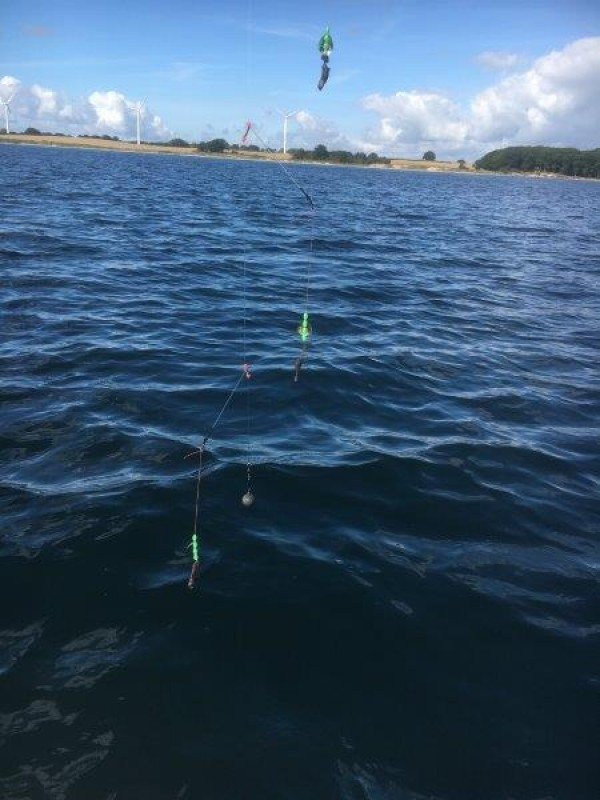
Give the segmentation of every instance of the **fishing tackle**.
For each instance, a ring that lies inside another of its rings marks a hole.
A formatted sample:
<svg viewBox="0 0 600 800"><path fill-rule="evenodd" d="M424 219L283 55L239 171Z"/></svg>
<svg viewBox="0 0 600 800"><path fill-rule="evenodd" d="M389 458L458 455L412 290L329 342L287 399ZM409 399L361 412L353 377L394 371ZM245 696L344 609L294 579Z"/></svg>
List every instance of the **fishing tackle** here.
<svg viewBox="0 0 600 800"><path fill-rule="evenodd" d="M320 39L318 45L319 52L321 53L322 64L321 69L321 75L317 87L320 92L323 89L328 80L330 72L329 61L330 54L334 47L332 37L328 26Z"/></svg>
<svg viewBox="0 0 600 800"><path fill-rule="evenodd" d="M242 371L204 438L199 448L188 455L198 455L199 461L197 472L195 506L193 531L189 547L192 551L192 565L187 587L192 591L196 586L199 569L199 547L201 488L203 473L203 461L205 449L227 408L233 399L243 379L248 373L248 369L242 369ZM248 484L250 481L250 463L248 463ZM248 364L244 363L244 368L249 368Z"/></svg>
<svg viewBox="0 0 600 800"><path fill-rule="evenodd" d="M246 287L246 277L247 257L244 253L243 266L243 361L238 378L204 438L199 448L189 455L199 455L199 462L197 472L194 523L192 536L188 546L192 553L192 564L187 585L190 590L195 589L200 571L199 546L201 522L200 517L201 493L203 470L203 459L206 447L227 408L232 401L242 382L246 383L246 416L248 449L247 458L247 488L241 499L242 506L246 508L252 507L256 499L251 487L250 432L250 391L249 382L252 376L252 367L246 356L246 324L247 320ZM301 351L294 364L294 383L299 380L300 371L307 357L312 330L308 311L312 263L315 237L315 205L312 197L285 165L282 160L276 160L277 164L301 193L308 203L310 215L310 247L307 262L304 294L305 298L304 311L296 330L301 342ZM329 58L333 48L333 40L328 26L319 41L318 48L322 59L321 75L318 84L319 92L323 89L328 80L330 72ZM266 144L250 120L247 120L240 142L241 147L246 145L251 131L266 148Z"/></svg>
<svg viewBox="0 0 600 800"><path fill-rule="evenodd" d="M304 353L297 358L294 363L294 383L297 383L299 381L300 371L304 363Z"/></svg>
<svg viewBox="0 0 600 800"><path fill-rule="evenodd" d="M304 312L302 316L300 324L297 328L297 332L302 342L302 349L300 354L296 359L294 363L294 383L299 382L300 371L307 356L308 345L312 332L312 328L310 324L308 312Z"/></svg>
<svg viewBox="0 0 600 800"><path fill-rule="evenodd" d="M297 331L303 343L307 342L310 337L312 332L312 328L309 322L309 317L308 312L304 312L300 323L297 329Z"/></svg>
<svg viewBox="0 0 600 800"><path fill-rule="evenodd" d="M247 120L245 130L241 139L241 145L246 145L247 143L248 137L252 128L252 122Z"/></svg>
<svg viewBox="0 0 600 800"><path fill-rule="evenodd" d="M248 446L247 465L247 488L241 499L241 503L244 508L251 508L256 501L251 486L250 433L250 388L248 383L252 377L252 366L246 359L246 270L247 260L245 255L243 262L244 302L243 335L243 360L238 378L199 447L191 455L199 455L199 463L197 472L195 510L193 531L189 546L192 551L192 564L187 586L191 590L195 589L198 580L199 570L200 511L203 470L203 459L206 446L240 386L242 382L246 383L246 413ZM280 160L275 161L288 178L302 194L308 203L311 216L310 235L310 248L307 262L305 291L305 310L296 329L301 341L301 352L295 362L294 371L294 382L298 381L301 368L307 356L309 343L312 331L308 310L311 268L314 246L314 229L315 207L312 197L289 171ZM247 121L241 141L242 144L246 144L251 131L266 148L266 145L254 127L253 122ZM323 55L327 57L333 45L327 30L328 42L325 38Z"/></svg>
<svg viewBox="0 0 600 800"><path fill-rule="evenodd" d="M242 505L247 508L253 506L255 499L253 492L247 491L242 497Z"/></svg>
<svg viewBox="0 0 600 800"><path fill-rule="evenodd" d="M310 215L310 247L307 262L305 285L305 311L297 330L302 342L302 350L294 365L294 382L298 382L301 367L306 359L309 340L312 333L312 328L309 321L308 308L310 290L311 272L314 251L315 229L315 205L312 197L298 181L281 160L277 160L276 163L290 181L302 194L308 203ZM264 147L268 146L251 122L247 121L243 139L245 140L251 131ZM327 28L325 36L329 36L329 41L325 40L324 47L327 55L334 46Z"/></svg>
<svg viewBox="0 0 600 800"><path fill-rule="evenodd" d="M195 589L199 567L199 557L197 536L194 532L190 545L192 549L192 555L193 561L190 576L188 580L188 588L191 590Z"/></svg>

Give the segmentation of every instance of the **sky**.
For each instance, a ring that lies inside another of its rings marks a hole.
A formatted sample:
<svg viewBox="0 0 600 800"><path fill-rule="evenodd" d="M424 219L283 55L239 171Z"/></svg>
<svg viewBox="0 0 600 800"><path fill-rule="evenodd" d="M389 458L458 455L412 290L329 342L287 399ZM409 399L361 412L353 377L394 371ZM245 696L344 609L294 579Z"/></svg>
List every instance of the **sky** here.
<svg viewBox="0 0 600 800"><path fill-rule="evenodd" d="M2 0L0 7L0 99L9 100L11 130L32 126L49 131L114 135L131 139L135 134L135 103L143 100L142 137L151 141L179 136L192 142L221 136L235 142L249 118L272 147L282 147L280 111L298 112L289 122L289 146L373 151L390 156L419 157L430 148L441 158L475 158L496 147L514 144L541 144L600 148L600 2L593 0L316 0L194 0L105 0L96 4L58 0ZM316 44L325 26L329 24L334 40L330 81L321 94L316 88L321 66Z"/></svg>

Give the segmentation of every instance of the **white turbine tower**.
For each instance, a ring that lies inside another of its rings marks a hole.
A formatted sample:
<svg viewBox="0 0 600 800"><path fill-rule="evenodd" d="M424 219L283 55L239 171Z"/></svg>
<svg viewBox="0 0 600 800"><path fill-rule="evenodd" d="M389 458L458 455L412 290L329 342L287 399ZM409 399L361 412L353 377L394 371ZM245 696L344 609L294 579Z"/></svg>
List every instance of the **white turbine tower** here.
<svg viewBox="0 0 600 800"><path fill-rule="evenodd" d="M282 116L283 120L283 153L286 154L287 152L287 137L288 119L297 115L300 111L297 111L286 113L282 111L278 110L278 113Z"/></svg>
<svg viewBox="0 0 600 800"><path fill-rule="evenodd" d="M142 101L138 101L135 106L136 118L136 142L139 147L141 143L141 115L146 103L146 98Z"/></svg>
<svg viewBox="0 0 600 800"><path fill-rule="evenodd" d="M10 105L16 94L14 91L13 93L8 99L0 98L0 101L4 107L5 121L5 126L6 134L10 133L9 117L11 112Z"/></svg>

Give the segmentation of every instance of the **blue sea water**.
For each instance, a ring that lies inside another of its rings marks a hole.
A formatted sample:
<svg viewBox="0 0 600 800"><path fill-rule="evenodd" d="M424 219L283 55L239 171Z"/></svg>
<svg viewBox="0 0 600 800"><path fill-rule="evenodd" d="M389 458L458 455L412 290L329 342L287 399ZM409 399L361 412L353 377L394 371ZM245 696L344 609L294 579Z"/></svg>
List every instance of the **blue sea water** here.
<svg viewBox="0 0 600 800"><path fill-rule="evenodd" d="M93 800L585 800L598 797L600 445L600 183L293 166L293 174L316 198L310 304L313 333L310 356L296 385L292 378L310 240L307 204L277 165L4 145L0 149L0 476L1 706L0 795L10 799ZM201 514L201 572L197 591L187 591L195 486L193 450L198 446L240 374L245 307L247 351L254 375L237 393L208 445ZM256 506L241 508L250 454Z"/></svg>

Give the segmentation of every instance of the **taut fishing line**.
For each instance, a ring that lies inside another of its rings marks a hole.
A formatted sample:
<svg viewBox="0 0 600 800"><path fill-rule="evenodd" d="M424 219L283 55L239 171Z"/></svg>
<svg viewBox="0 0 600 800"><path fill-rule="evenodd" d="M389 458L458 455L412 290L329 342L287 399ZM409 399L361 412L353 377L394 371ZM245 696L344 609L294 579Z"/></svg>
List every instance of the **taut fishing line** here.
<svg viewBox="0 0 600 800"><path fill-rule="evenodd" d="M242 498L242 505L247 508L252 506L255 500L252 488L251 437L251 393L249 382L252 376L252 367L248 361L247 346L248 292L247 286L248 268L248 244L244 239L242 266L242 303L243 307L242 328L242 360L241 371L230 392L203 439L198 449L188 455L198 455L199 462L196 477L196 483L193 530L189 546L192 556L192 565L188 581L188 587L193 590L197 583L200 564L200 550L202 483L205 470L203 462L207 444L212 439L216 429L243 382L246 386L246 491ZM280 159L274 159L288 180L298 189L307 202L310 216L309 227L309 245L305 275L303 312L296 330L300 340L300 352L294 363L294 382L298 382L301 369L307 359L312 329L309 314L309 302L315 235L315 205L312 197ZM251 55L250 34L251 0L248 1L247 47L247 64L246 68L247 96L249 96L249 72L248 63ZM253 123L248 121L240 143L245 144L250 133L268 150L268 146L256 129Z"/></svg>
<svg viewBox="0 0 600 800"><path fill-rule="evenodd" d="M310 215L309 232L309 248L305 273L304 310L297 329L301 342L300 352L294 363L294 382L298 382L301 368L305 362L308 354L308 349L312 332L312 328L309 317L309 298L315 235L315 219L316 209L313 198L292 174L281 160L276 158L275 162L294 186L298 189L307 201ZM268 146L252 122L248 120L242 140L244 144L251 132L266 150Z"/></svg>

